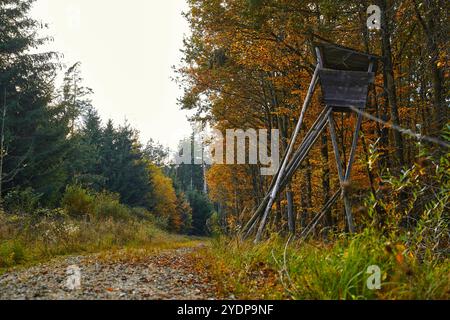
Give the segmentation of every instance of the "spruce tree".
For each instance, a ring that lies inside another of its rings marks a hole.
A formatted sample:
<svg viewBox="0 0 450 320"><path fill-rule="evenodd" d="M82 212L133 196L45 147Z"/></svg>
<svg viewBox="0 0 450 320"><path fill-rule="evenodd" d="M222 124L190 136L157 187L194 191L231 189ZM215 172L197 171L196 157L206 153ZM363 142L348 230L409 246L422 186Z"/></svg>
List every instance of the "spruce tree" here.
<svg viewBox="0 0 450 320"><path fill-rule="evenodd" d="M51 105L54 90L53 83L57 66L55 62L56 53L29 53L34 49L45 43L48 39L38 37L37 32L41 24L28 16L33 0L0 0L0 97L2 112L3 133L2 168L1 182L3 194L13 189L22 189L30 187L43 194L43 199L52 202L56 201L66 179L64 167L64 162L68 152L67 135L67 120L64 108Z"/></svg>

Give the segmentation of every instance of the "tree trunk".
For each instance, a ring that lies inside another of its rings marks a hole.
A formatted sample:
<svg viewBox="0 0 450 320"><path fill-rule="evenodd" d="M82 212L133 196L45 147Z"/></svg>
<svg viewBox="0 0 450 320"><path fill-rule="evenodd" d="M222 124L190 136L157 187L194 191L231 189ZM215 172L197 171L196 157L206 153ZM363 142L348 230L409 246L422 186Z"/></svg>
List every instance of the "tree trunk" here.
<svg viewBox="0 0 450 320"><path fill-rule="evenodd" d="M309 211L312 206L312 171L309 159L308 158L305 160L305 164L304 181L305 187L302 191L301 189L302 195L302 204L303 208L301 220L301 225L303 228L306 227L308 221L309 215Z"/></svg>
<svg viewBox="0 0 450 320"><path fill-rule="evenodd" d="M440 12L441 14L440 8L445 8L444 4L439 5L439 0L427 0L423 2L425 9L425 17L422 16L420 12L416 0L414 4L416 15L423 29L426 39L427 54L429 57L429 65L431 74L431 78L433 90L433 104L434 110L433 115L432 134L438 135L447 122L448 107L445 102L443 83L443 69L438 66L440 53L439 50L439 33L442 32L446 34L446 32L441 30L439 23L441 21Z"/></svg>
<svg viewBox="0 0 450 320"><path fill-rule="evenodd" d="M1 126L1 132L0 153L0 207L2 206L3 202L3 171L5 152L5 148L4 144L5 140L5 122L7 106L6 102L7 100L6 96L7 94L6 87L4 88L3 105L2 115Z"/></svg>
<svg viewBox="0 0 450 320"><path fill-rule="evenodd" d="M384 60L384 84L387 95L389 106L390 106L391 120L394 125L400 126L400 120L397 102L396 89L393 66L392 56L391 41L390 36L391 38L390 20L393 16L393 14L387 15L388 9L387 0L380 0L381 15L382 41L382 45ZM397 162L401 168L404 164L403 145L403 139L401 133L395 129L393 132L396 157ZM392 11L392 7L388 10Z"/></svg>

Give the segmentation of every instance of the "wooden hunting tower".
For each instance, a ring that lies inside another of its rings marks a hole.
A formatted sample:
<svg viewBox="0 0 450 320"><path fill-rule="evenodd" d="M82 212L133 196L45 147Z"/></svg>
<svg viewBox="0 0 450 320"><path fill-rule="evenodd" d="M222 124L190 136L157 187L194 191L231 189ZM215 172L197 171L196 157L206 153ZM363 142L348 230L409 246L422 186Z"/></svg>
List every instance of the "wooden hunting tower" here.
<svg viewBox="0 0 450 320"><path fill-rule="evenodd" d="M307 157L312 147L322 133L326 130L327 123L330 131L341 188L334 196L329 199L322 212L318 215L318 220L338 200L340 194L344 201L347 224L349 232L355 232L353 221L352 208L345 186L349 183L361 127L363 114L359 111L365 109L367 102L369 87L374 81L378 66L379 57L334 44L329 42L322 41L314 43L317 60L317 65L294 132L279 171L272 181L269 192L242 231L245 238L249 236L259 221L259 226L256 237L256 242L261 239L270 213L273 205L280 193L290 182L293 176ZM344 168L341 158L334 118L334 113L351 113L356 113L357 121L348 162ZM325 107L305 136L295 151L296 141L301 129L305 115L315 90L319 83L321 87L323 100ZM290 232L295 233L295 217L289 216Z"/></svg>
<svg viewBox="0 0 450 320"><path fill-rule="evenodd" d="M343 112L351 112L350 106L361 109L365 108L367 103L368 89L370 84L374 82L378 59L374 56L331 44L320 43L315 44L317 58L319 66L319 77L322 90L324 103L336 111Z"/></svg>

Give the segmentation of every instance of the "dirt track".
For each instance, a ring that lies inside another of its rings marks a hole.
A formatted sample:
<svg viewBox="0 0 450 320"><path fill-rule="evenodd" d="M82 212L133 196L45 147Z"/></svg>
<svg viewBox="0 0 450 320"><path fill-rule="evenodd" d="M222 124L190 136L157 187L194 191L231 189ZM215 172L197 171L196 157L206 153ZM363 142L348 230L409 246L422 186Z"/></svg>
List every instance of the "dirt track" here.
<svg viewBox="0 0 450 320"><path fill-rule="evenodd" d="M191 254L197 248L184 248L173 250L169 250L154 254L146 253L130 255L121 251L100 255L71 257L57 260L27 269L5 274L0 277L0 300L11 299L18 300L46 300L50 299L63 300L144 300L157 300L186 299L193 300L214 298L214 289L204 275L196 273ZM78 266L80 273L80 289L71 290L68 286L67 282L69 275L67 274L69 266Z"/></svg>

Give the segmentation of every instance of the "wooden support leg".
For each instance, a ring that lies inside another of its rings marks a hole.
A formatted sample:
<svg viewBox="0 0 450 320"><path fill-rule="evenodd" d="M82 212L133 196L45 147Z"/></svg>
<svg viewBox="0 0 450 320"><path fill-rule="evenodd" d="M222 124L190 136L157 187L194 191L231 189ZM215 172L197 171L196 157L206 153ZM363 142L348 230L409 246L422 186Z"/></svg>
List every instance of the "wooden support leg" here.
<svg viewBox="0 0 450 320"><path fill-rule="evenodd" d="M345 181L347 182L349 181L351 177L351 173L353 165L355 158L357 146L363 118L362 114L358 114L360 115L357 115L357 123L354 134L352 146L348 163L345 175Z"/></svg>
<svg viewBox="0 0 450 320"><path fill-rule="evenodd" d="M342 191L342 196L343 196L346 215L348 228L350 233L354 233L355 231L353 220L352 208L351 203L345 190L345 186L346 182L345 178L346 174L343 170L343 165L341 160L340 153L338 145L336 132L334 119L333 114L329 114L329 123L330 133L332 140L333 147L336 161L338 173L341 185Z"/></svg>
<svg viewBox="0 0 450 320"><path fill-rule="evenodd" d="M256 237L255 242L259 242L261 240L265 227L267 223L267 219L274 203L276 197L280 190L280 183L282 179L294 148L297 137L300 132L303 123L304 117L312 98L313 94L318 83L319 67L318 64L315 71L306 97L303 105L299 120L295 129L282 164L278 174L277 179L273 188L270 195L268 203L263 215Z"/></svg>
<svg viewBox="0 0 450 320"><path fill-rule="evenodd" d="M331 110L325 110L318 118L313 126L306 135L301 145L296 153L287 167L279 185L279 190L284 189L290 182L293 176L307 156L311 148L325 129L328 122L328 116L331 112ZM269 188L269 192L260 203L259 207L255 210L254 214L242 230L241 234L244 239L251 235L253 229L256 225L255 221L257 221L261 216L269 201L270 196L275 184L275 178Z"/></svg>
<svg viewBox="0 0 450 320"><path fill-rule="evenodd" d="M357 123L354 134L352 147L350 153L349 161L347 166L345 175L344 180L344 182L347 186L350 182L352 169L355 158L357 146L359 138L359 135L362 123L362 115L360 114L357 119ZM351 210L351 204L348 198L348 196L344 196L344 201L346 202L345 206ZM349 222L349 228L350 232L354 232L353 220L353 216L348 222ZM347 217L349 217L348 215L347 213Z"/></svg>
<svg viewBox="0 0 450 320"><path fill-rule="evenodd" d="M298 151L293 158L288 167L282 181L290 180L295 172L299 169L302 163L305 159L309 152L312 147L318 139L320 135L325 129L328 120L328 116L331 112L331 109L326 112L321 114L319 118L305 137L303 142L299 148Z"/></svg>

